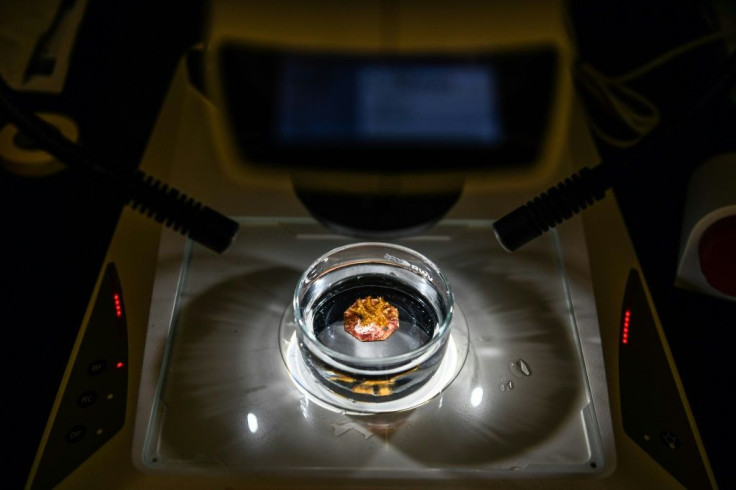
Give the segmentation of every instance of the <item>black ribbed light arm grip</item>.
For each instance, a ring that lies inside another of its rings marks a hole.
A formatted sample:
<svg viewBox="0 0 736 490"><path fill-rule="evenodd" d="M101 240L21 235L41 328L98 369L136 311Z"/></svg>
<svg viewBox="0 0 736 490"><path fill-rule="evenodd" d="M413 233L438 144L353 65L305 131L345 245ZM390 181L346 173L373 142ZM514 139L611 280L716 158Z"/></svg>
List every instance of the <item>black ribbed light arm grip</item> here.
<svg viewBox="0 0 736 490"><path fill-rule="evenodd" d="M239 227L237 223L179 191L140 171L136 171L128 180L126 195L130 198L129 204L135 209L151 218L205 246L216 252L221 253L228 248L237 232Z"/></svg>
<svg viewBox="0 0 736 490"><path fill-rule="evenodd" d="M599 166L592 169L584 168L530 201L514 210L493 224L494 231L499 242L506 250L513 251L593 204L605 196L605 186L602 182L603 166Z"/></svg>

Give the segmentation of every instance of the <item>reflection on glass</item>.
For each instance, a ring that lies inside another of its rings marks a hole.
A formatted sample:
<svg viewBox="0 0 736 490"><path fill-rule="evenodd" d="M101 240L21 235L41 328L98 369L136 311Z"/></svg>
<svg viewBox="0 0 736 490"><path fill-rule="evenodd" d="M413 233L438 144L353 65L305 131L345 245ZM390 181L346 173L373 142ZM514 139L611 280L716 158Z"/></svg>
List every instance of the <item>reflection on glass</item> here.
<svg viewBox="0 0 736 490"><path fill-rule="evenodd" d="M471 393L470 402L472 406L477 407L480 405L483 399L484 391L482 387L478 386L473 389Z"/></svg>
<svg viewBox="0 0 736 490"><path fill-rule="evenodd" d="M248 429L249 429L251 433L256 433L258 430L258 420L255 414L251 413L247 413L247 421Z"/></svg>

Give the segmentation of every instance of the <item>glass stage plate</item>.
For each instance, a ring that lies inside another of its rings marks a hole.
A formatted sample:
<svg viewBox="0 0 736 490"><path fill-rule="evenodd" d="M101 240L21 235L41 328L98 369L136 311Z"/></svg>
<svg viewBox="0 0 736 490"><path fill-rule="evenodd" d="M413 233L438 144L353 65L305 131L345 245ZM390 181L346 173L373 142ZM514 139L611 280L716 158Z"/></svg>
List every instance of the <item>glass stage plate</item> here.
<svg viewBox="0 0 736 490"><path fill-rule="evenodd" d="M452 478L477 479L570 474L594 476L603 470L605 463L558 239L552 231L511 255L498 246L489 221L443 221L420 236L393 241L426 255L450 280L462 326L453 331L451 374L423 399L376 413L354 412L329 403L291 376L298 359L287 368L291 335L287 332L293 292L301 274L317 257L338 246L359 241L331 234L310 219L242 219L239 237L226 254L219 256L189 241L181 264L160 263L158 268L178 273L173 315L141 461L152 472L215 474L236 474L260 479L272 477L333 479L343 481L359 479L412 480Z"/></svg>

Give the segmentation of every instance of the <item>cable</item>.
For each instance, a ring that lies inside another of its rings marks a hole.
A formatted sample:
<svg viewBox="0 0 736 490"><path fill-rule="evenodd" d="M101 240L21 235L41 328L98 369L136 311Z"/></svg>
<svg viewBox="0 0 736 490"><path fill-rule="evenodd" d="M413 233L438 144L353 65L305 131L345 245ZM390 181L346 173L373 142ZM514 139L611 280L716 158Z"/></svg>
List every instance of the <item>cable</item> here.
<svg viewBox="0 0 736 490"><path fill-rule="evenodd" d="M645 164L659 146L665 142L677 143L677 139L672 138L673 134L694 120L721 96L727 93L736 83L736 52L730 54L723 64L720 76L693 105L686 109L668 125L659 125L629 148L612 157L605 159L592 169L587 167L506 215L492 225L498 242L508 251L514 251L540 235L605 197L605 192L631 171L638 164Z"/></svg>
<svg viewBox="0 0 736 490"><path fill-rule="evenodd" d="M608 76L586 62L578 65L575 75L581 87L585 89L592 101L596 102L601 110L622 123L634 135L629 138L613 136L602 129L591 119L589 125L594 134L609 146L620 148L627 148L639 141L660 123L660 112L657 106L645 96L628 86L627 83L643 76L665 64L671 60L701 46L729 37L734 31L718 31L679 46L637 68L619 76Z"/></svg>
<svg viewBox="0 0 736 490"><path fill-rule="evenodd" d="M0 108L22 133L34 141L38 146L51 154L67 166L79 169L92 176L112 191L121 193L131 207L216 252L221 253L229 247L239 227L236 222L138 170L131 172L105 167L99 164L80 146L62 136L56 128L20 106L16 101L16 94L7 84L4 78L0 75Z"/></svg>

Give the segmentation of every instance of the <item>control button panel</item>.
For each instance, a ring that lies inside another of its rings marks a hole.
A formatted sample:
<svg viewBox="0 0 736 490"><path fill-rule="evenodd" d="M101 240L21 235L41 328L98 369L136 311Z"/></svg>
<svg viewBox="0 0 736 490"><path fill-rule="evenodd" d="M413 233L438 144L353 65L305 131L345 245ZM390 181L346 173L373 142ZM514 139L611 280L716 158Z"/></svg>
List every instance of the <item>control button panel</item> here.
<svg viewBox="0 0 736 490"><path fill-rule="evenodd" d="M673 377L649 302L646 297L639 274L632 269L628 279L621 317L621 329L619 347L619 384L623 426L627 435L674 477L687 488L711 488L710 481L679 391Z"/></svg>
<svg viewBox="0 0 736 490"><path fill-rule="evenodd" d="M125 423L128 381L128 339L122 292L114 264L110 263L106 267L89 319L66 386L62 388L64 392L35 475L31 488L50 488L56 485L119 431Z"/></svg>

